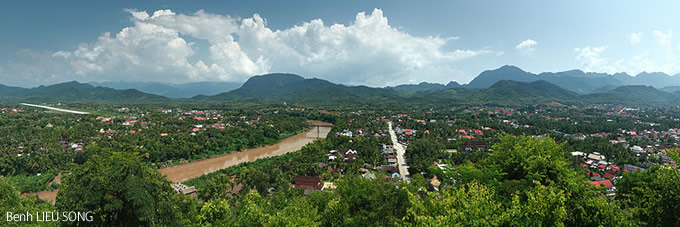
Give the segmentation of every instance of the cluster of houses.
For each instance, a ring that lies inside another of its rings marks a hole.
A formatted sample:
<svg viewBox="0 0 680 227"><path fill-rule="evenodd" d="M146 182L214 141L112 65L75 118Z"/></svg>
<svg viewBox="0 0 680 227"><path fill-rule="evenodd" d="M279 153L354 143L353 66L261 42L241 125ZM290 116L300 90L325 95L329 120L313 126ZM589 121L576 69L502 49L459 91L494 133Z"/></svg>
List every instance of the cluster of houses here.
<svg viewBox="0 0 680 227"><path fill-rule="evenodd" d="M0 113L14 113L23 112L23 110L14 108L0 108Z"/></svg>
<svg viewBox="0 0 680 227"><path fill-rule="evenodd" d="M340 159L346 162L356 160L357 152L358 151L350 149L348 148L347 148L339 150L335 149L334 150L330 150L328 154L328 161L334 161Z"/></svg>
<svg viewBox="0 0 680 227"><path fill-rule="evenodd" d="M617 177L618 177L625 172L644 172L646 169L632 165L624 164L623 168L606 161L606 157L597 152L587 154L585 153L576 151L571 153L574 157L580 157L584 160L580 165L583 167L588 169L587 174L590 178L589 183L597 187L604 187L608 195L614 195L616 188L615 186Z"/></svg>

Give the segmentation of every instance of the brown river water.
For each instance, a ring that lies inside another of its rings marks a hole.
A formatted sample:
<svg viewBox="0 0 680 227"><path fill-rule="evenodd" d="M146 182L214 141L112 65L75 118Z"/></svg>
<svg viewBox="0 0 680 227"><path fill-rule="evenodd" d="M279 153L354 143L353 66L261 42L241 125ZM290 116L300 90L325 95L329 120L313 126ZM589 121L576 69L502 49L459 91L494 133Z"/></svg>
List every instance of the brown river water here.
<svg viewBox="0 0 680 227"><path fill-rule="evenodd" d="M236 165L246 162L254 161L260 158L264 158L276 156L300 150L305 145L312 142L318 138L325 138L330 131L332 124L318 121L309 121L316 125L323 125L320 127L313 127L306 131L285 139L276 144L255 148L249 149L239 152L234 152L201 160L191 161L193 162L160 169L158 170L172 182L181 182ZM58 190L52 191L45 191L38 193L39 198L46 200L54 204Z"/></svg>

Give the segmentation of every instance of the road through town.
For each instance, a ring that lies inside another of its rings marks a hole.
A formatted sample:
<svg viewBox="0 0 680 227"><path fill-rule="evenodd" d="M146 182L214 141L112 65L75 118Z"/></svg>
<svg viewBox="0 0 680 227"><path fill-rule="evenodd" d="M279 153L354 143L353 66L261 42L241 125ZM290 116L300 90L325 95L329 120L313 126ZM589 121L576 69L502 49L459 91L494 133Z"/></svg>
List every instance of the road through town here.
<svg viewBox="0 0 680 227"><path fill-rule="evenodd" d="M402 177L402 181L403 180L407 182L410 182L410 175L408 171L409 166L407 165L405 157L405 147L401 144L399 143L395 132L392 125L392 122L388 122L389 132L392 140L393 146L393 147L396 151L397 155L397 164L399 168L399 173Z"/></svg>

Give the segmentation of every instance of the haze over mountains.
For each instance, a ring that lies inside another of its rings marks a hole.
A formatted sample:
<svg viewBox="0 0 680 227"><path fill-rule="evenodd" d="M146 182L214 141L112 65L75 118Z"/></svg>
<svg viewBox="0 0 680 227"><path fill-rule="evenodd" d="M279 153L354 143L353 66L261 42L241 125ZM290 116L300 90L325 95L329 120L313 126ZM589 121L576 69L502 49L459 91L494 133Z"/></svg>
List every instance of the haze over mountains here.
<svg viewBox="0 0 680 227"><path fill-rule="evenodd" d="M506 105L555 101L570 103L664 104L676 104L680 102L680 76L670 76L663 73L641 73L634 77L624 74L588 73L578 70L532 74L514 66L504 66L497 69L484 71L468 84L463 85L453 82L447 84L423 83L380 88L336 84L322 79L313 78L309 79L293 74L276 73L252 77L241 86L236 83L212 82L202 82L176 85L158 83L112 82L85 84L71 82L27 89L0 85L0 98L4 100L32 100L45 102L52 101L96 101L100 100L119 101L170 101L165 97L176 98L189 98L196 101L268 102L327 103L339 102L344 103L414 102L421 103L497 104Z"/></svg>

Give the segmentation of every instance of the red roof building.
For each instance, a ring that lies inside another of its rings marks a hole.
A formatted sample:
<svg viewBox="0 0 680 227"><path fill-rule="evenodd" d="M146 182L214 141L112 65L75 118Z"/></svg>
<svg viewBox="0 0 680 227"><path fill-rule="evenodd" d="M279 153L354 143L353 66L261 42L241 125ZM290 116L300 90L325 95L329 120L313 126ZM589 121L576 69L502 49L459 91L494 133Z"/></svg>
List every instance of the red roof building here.
<svg viewBox="0 0 680 227"><path fill-rule="evenodd" d="M602 180L598 181L593 181L589 182L590 184L595 186L598 187L603 186L601 187L609 188L613 188L614 186L610 180Z"/></svg>

